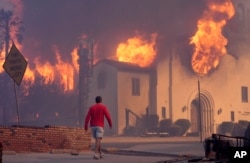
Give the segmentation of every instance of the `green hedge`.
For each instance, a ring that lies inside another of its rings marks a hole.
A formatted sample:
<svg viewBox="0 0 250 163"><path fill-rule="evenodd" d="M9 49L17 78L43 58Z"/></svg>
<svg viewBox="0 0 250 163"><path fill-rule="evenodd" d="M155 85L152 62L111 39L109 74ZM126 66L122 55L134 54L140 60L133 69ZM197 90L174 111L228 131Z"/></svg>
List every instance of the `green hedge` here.
<svg viewBox="0 0 250 163"><path fill-rule="evenodd" d="M170 119L162 119L164 120L160 120L159 125L159 131L162 132L167 132L169 127L172 125L172 120Z"/></svg>
<svg viewBox="0 0 250 163"><path fill-rule="evenodd" d="M157 132L158 129L159 117L158 115L149 115L148 118L148 131L151 132Z"/></svg>
<svg viewBox="0 0 250 163"><path fill-rule="evenodd" d="M174 124L173 124L168 128L168 132L170 136L181 136L182 128L181 126Z"/></svg>
<svg viewBox="0 0 250 163"><path fill-rule="evenodd" d="M175 123L176 125L181 126L181 130L182 128L180 135L182 136L187 132L191 125L190 121L187 119L178 119Z"/></svg>
<svg viewBox="0 0 250 163"><path fill-rule="evenodd" d="M224 135L228 134L232 134L233 126L234 128L234 123L233 122L229 122L225 121L227 122L223 122L219 125L218 132L218 133Z"/></svg>
<svg viewBox="0 0 250 163"><path fill-rule="evenodd" d="M244 136L245 129L243 129L242 125L238 124L240 123L236 123L233 125L232 134L230 135L235 136Z"/></svg>
<svg viewBox="0 0 250 163"><path fill-rule="evenodd" d="M135 136L136 134L136 127L132 126L127 126L129 127L125 127L123 130L123 135L126 136Z"/></svg>
<svg viewBox="0 0 250 163"><path fill-rule="evenodd" d="M244 131L245 130L246 130L249 123L248 121L244 120L239 120L238 123L240 124Z"/></svg>
<svg viewBox="0 0 250 163"><path fill-rule="evenodd" d="M249 139L250 139L250 123L249 123L245 131L244 136L245 137ZM244 140L244 146L250 147L250 141L246 140L245 142Z"/></svg>

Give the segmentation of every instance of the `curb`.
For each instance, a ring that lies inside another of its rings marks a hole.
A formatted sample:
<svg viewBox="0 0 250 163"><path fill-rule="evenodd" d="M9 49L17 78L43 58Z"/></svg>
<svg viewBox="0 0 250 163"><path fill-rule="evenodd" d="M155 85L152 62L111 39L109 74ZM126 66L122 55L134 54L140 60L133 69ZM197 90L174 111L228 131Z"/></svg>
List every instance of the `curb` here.
<svg viewBox="0 0 250 163"><path fill-rule="evenodd" d="M16 155L16 152L14 151L3 151L3 153L1 154L6 155Z"/></svg>

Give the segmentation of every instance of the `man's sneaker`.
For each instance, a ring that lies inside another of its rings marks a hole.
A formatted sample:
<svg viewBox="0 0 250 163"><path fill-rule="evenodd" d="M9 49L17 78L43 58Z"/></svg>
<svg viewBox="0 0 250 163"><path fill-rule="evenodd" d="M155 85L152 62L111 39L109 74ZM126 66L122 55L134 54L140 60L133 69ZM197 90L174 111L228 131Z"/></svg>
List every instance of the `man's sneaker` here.
<svg viewBox="0 0 250 163"><path fill-rule="evenodd" d="M102 151L100 154L100 158L104 158L104 153Z"/></svg>
<svg viewBox="0 0 250 163"><path fill-rule="evenodd" d="M93 157L95 159L99 159L100 158L98 154L97 156L96 152Z"/></svg>

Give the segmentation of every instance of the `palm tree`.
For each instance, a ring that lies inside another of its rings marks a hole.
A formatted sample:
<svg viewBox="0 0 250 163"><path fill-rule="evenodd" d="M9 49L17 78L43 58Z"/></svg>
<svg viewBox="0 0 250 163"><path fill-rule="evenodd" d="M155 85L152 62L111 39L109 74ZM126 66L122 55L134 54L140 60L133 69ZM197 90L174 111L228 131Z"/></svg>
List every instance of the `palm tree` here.
<svg viewBox="0 0 250 163"><path fill-rule="evenodd" d="M14 15L12 11L8 10L0 9L0 58L1 56L2 50L5 50L5 54L4 58L6 59L10 46L11 41L17 41L20 45L23 39L23 38L21 33L25 30L24 29L22 25L23 24L19 17L15 16ZM8 109L9 111L11 97L8 90L9 90L10 84L12 82L8 82L8 79L6 73L2 73L0 78L1 90L1 97L3 97L0 101L2 105L2 107L0 106L3 110L3 124L7 121L8 121L6 113Z"/></svg>
<svg viewBox="0 0 250 163"><path fill-rule="evenodd" d="M20 44L22 43L23 37L21 33L24 31L23 24L23 23L18 16L14 16L12 11L8 10L0 9L0 55L3 49L5 50L5 58L7 57L8 51L10 46L10 42L11 40L15 40ZM5 49L4 48L5 45Z"/></svg>

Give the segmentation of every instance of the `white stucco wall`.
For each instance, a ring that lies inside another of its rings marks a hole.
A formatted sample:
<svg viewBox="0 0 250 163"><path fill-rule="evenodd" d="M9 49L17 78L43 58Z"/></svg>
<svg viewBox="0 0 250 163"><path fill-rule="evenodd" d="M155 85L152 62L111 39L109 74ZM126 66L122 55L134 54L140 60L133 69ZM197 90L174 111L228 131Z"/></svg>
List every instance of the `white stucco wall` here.
<svg viewBox="0 0 250 163"><path fill-rule="evenodd" d="M250 116L248 112L250 113L250 103L245 103L241 102L241 87L244 86L250 88L250 70L247 65L250 65L250 55L245 55L238 59L235 58L230 55L226 55L221 61L217 69L205 76L201 77L191 73L187 73L187 68L181 65L178 57L173 57L172 66L172 100L173 118L173 122L181 118L190 119L190 105L193 99L197 98L198 92L198 79L200 82L200 87L201 91L205 91L211 98L213 103L212 104L214 111L214 123L215 127L219 124L224 121L231 121L231 111L235 111L235 122L238 122L238 120L249 120ZM157 110L158 115L161 115L161 106L167 106L167 111L169 104L169 96L168 92L169 88L169 58L166 57L166 60L162 60L158 63L157 68L158 75L157 94ZM187 109L184 113L182 110L183 106L187 106ZM217 114L218 109L222 109L222 114ZM175 56L179 55L173 54Z"/></svg>
<svg viewBox="0 0 250 163"><path fill-rule="evenodd" d="M241 87L243 86L248 87L248 101L249 99L250 77L250 71L249 67L250 63L250 50L248 47L248 42L243 39L250 39L250 1L244 0L233 0L236 11L238 5L241 4L244 8L244 17L246 20L242 23L246 26L241 29L239 33L235 33L235 31L231 31L231 41L236 41L232 43L234 50L234 57L228 54L222 58L217 68L209 74L202 77L190 72L190 70L187 71L187 67L181 65L181 63L178 57L178 49L171 50L171 52L166 52L165 56L170 56L171 53L173 57L172 64L172 84L170 88L170 79L169 57L165 57L158 61L157 66L157 114L161 117L161 108L166 106L167 112L167 118L171 118L171 113L173 121L174 121L180 118L185 118L190 119L190 105L193 99L197 98L198 92L198 79L200 82L200 89L208 95L211 101L211 106L214 110L214 124L215 126L224 121L231 121L231 112L233 111L235 115L234 123L240 120L250 120L250 101L246 103L241 101ZM185 112L181 111L184 105L188 108ZM169 92L172 87L172 95L170 99ZM222 109L222 113L218 114L218 109ZM239 14L237 10L235 14ZM174 109L171 112L170 108Z"/></svg>
<svg viewBox="0 0 250 163"><path fill-rule="evenodd" d="M118 121L119 125L118 134L122 134L124 128L125 128L126 124L125 113L125 109L127 108L134 112L137 115L141 117L142 114L146 114L146 108L148 107L149 103L149 94L148 96L149 90L149 77L148 73L141 73L123 72L119 72L118 75L118 88L117 86L118 92L118 115L119 119ZM140 80L140 96L133 96L132 93L132 80L133 76L135 78L139 78ZM129 126L130 125L135 126L135 119L132 115L133 118L130 118Z"/></svg>
<svg viewBox="0 0 250 163"><path fill-rule="evenodd" d="M146 114L146 109L149 104L149 73L122 71L118 70L117 68L111 65L104 63L100 63L94 67L94 74L92 78L90 86L89 99L88 104L89 106L94 103L94 100L97 95L103 96L103 103L107 105L110 111L112 117L113 123L113 129L111 133L121 135L126 125L125 116L125 109L127 108L131 110L136 114L141 117L142 114ZM140 80L140 96L132 96L132 77L139 78ZM98 78L98 72L106 72L106 84L105 88L99 89L97 88ZM133 126L135 125L135 119L132 115L129 124ZM106 124L105 132L110 132L107 123Z"/></svg>
<svg viewBox="0 0 250 163"><path fill-rule="evenodd" d="M91 104L95 103L95 97L99 95L102 96L103 100L103 102L108 108L110 112L113 123L113 128L111 131L109 130L107 121L105 121L105 131L108 135L109 134L117 133L118 129L118 125L117 106L117 72L116 68L113 67L104 63L101 63L94 67L94 69L93 76L91 80L89 95L89 97L88 106L93 105ZM98 84L98 73L100 72L105 72L106 75L105 88L98 89L97 82Z"/></svg>
<svg viewBox="0 0 250 163"><path fill-rule="evenodd" d="M158 61L157 68L156 67L157 71L157 97L156 102L157 114L159 115L159 119L162 119L161 110L162 107L165 107L166 109L166 118L169 118L169 98L168 94L169 90L169 61L167 57L165 57Z"/></svg>

